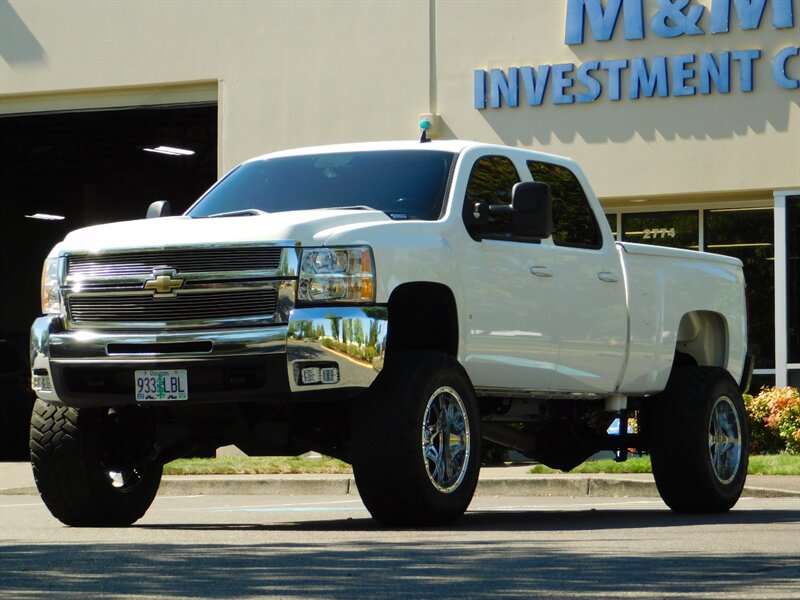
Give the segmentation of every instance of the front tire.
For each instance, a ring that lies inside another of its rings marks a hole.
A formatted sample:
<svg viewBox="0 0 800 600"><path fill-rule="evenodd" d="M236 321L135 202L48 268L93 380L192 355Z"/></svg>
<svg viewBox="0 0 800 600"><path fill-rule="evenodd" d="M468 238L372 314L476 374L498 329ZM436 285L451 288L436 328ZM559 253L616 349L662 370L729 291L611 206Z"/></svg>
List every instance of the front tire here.
<svg viewBox="0 0 800 600"><path fill-rule="evenodd" d="M125 439L140 439L140 421L134 418L122 420L124 413L117 414L107 409L78 409L52 405L36 399L31 424L30 450L34 477L43 501L53 515L65 525L84 527L128 526L143 516L155 497L161 480L162 466L154 463L135 459L136 452L124 445Z"/></svg>
<svg viewBox="0 0 800 600"><path fill-rule="evenodd" d="M352 423L353 468L357 486L362 499L372 516L384 526L444 525L452 523L463 514L471 501L477 484L481 455L477 405L471 383L461 366L450 356L436 352L419 352L399 355L386 367L370 390L355 406Z"/></svg>
<svg viewBox="0 0 800 600"><path fill-rule="evenodd" d="M743 491L748 465L749 432L745 408L740 390L727 371L714 367L687 367L675 369L665 391L652 399L647 411L646 421L649 431L652 466L657 487L663 500L673 511L683 513L718 513L727 511L735 505Z"/></svg>

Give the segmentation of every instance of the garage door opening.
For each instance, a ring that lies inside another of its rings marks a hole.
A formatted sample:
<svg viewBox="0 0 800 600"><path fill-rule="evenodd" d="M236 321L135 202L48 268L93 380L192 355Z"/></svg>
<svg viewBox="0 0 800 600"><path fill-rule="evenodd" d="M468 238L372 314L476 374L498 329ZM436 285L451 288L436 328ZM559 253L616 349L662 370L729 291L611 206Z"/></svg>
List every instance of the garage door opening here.
<svg viewBox="0 0 800 600"><path fill-rule="evenodd" d="M170 200L173 214L180 214L215 181L217 174L217 103L205 103L74 112L22 114L0 117L0 143L3 159L0 163L3 191L0 207L0 334L1 356L22 357L18 360L4 360L0 366L4 384L17 379L9 370L26 364L29 326L40 313L39 288L42 262L49 250L71 230L108 222L143 218L150 203L156 200Z"/></svg>

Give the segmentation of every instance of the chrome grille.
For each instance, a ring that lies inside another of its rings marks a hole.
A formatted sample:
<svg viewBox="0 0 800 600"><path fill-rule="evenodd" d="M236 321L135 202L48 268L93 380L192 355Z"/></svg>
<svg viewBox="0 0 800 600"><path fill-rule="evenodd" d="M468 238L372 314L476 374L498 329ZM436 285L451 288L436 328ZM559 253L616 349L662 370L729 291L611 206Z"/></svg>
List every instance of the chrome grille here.
<svg viewBox="0 0 800 600"><path fill-rule="evenodd" d="M93 255L73 255L68 257L67 276L71 278L89 279L120 276L131 276L150 275L155 268L166 266L176 269L180 273L196 272L272 271L280 266L282 249L278 247L253 247L231 248L223 248L182 249Z"/></svg>
<svg viewBox="0 0 800 600"><path fill-rule="evenodd" d="M214 320L222 319L273 316L277 307L277 291L273 289L261 289L257 290L231 291L222 290L202 293L179 294L175 297L157 298L150 294L76 295L68 298L68 308L71 320L76 324L97 323L173 323L183 321Z"/></svg>

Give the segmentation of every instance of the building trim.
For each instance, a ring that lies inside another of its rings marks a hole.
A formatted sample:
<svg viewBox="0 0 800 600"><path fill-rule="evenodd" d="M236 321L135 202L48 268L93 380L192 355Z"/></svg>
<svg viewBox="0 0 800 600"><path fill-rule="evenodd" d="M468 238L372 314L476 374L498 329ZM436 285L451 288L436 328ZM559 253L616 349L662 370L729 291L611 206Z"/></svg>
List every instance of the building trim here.
<svg viewBox="0 0 800 600"><path fill-rule="evenodd" d="M102 110L134 107L210 103L218 103L218 81L196 81L190 82L104 88L94 88L77 90L48 91L40 93L4 94L0 97L0 115L5 116L43 112L71 112L89 110Z"/></svg>
<svg viewBox="0 0 800 600"><path fill-rule="evenodd" d="M795 365L788 365L788 344L787 269L787 255L788 245L786 237L786 230L787 196L800 195L800 189L795 190L775 190L774 195L775 208L774 213L774 237L775 249L774 258L775 322L775 386L784 387L788 385L788 373L790 368L794 369Z"/></svg>

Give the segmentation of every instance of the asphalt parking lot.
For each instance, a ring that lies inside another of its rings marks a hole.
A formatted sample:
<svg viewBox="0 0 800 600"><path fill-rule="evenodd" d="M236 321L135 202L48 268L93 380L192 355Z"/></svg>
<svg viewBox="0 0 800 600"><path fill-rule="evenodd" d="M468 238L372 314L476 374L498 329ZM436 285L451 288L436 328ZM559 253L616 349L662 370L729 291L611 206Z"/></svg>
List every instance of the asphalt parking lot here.
<svg viewBox="0 0 800 600"><path fill-rule="evenodd" d="M464 518L451 528L384 530L372 521L357 496L336 494L307 496L223 495L158 496L149 512L133 527L122 529L68 529L52 518L36 495L0 495L0 591L3 598L231 598L432 598L436 597L503 598L552 597L800 598L800 498L742 498L734 510L724 515L688 516L672 514L658 498L477 496Z"/></svg>

